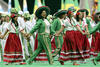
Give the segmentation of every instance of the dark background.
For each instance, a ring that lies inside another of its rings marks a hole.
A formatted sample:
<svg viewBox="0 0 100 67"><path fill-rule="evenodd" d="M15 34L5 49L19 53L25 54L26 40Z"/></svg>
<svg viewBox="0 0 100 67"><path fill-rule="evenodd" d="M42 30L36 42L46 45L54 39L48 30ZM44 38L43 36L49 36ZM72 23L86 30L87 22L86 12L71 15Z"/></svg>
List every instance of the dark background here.
<svg viewBox="0 0 100 67"><path fill-rule="evenodd" d="M45 0L45 3L47 7L48 5L51 10L51 14L53 14L58 11L61 7L61 0ZM28 9L31 14L33 13L34 3L35 0L26 0L27 2ZM19 0L19 1L21 8L22 10L23 8L23 0ZM16 0L12 0L12 7L14 7L14 1ZM3 0L8 3L9 0Z"/></svg>

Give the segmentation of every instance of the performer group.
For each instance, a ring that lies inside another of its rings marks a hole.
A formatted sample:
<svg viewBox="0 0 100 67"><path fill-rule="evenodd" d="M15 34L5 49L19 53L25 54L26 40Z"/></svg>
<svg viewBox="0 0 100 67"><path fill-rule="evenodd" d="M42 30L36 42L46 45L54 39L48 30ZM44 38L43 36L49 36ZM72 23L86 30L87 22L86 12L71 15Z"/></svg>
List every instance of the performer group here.
<svg viewBox="0 0 100 67"><path fill-rule="evenodd" d="M35 14L29 14L29 12L27 11L23 13L22 11L18 11L16 8L12 8L11 10L11 14L3 13L5 12L0 12L0 44L1 60L3 60L4 64L8 65L9 64L21 64L19 65L27 64L31 64L36 62L34 61L48 61L51 65L53 64L55 59L60 62L61 66L62 64L63 66L65 61L70 61L74 64L72 65L80 65L80 63L87 63L88 61L87 59L93 58L91 60L95 66L96 65L97 65L99 60L100 60L100 18L100 12L96 12L94 15L90 16L89 15L89 11L86 9L81 9L77 10L73 7L68 8L68 10L60 10L53 15L50 15L50 8L47 6L41 6L36 10Z"/></svg>

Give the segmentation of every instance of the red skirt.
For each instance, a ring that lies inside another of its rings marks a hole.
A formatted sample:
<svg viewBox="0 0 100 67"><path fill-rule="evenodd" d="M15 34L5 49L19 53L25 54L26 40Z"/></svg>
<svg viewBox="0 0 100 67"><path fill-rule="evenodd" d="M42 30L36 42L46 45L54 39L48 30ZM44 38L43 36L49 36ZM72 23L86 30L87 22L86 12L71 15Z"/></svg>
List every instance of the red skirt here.
<svg viewBox="0 0 100 67"><path fill-rule="evenodd" d="M82 35L79 31L76 31L75 36L77 45L80 52L80 53L84 59L90 58L90 45L88 39L86 35Z"/></svg>
<svg viewBox="0 0 100 67"><path fill-rule="evenodd" d="M7 39L4 51L4 62L11 63L19 63L23 61L22 50L21 42L20 41L19 36L14 33L9 33L9 35Z"/></svg>
<svg viewBox="0 0 100 67"><path fill-rule="evenodd" d="M90 54L94 56L95 58L97 56L100 51L100 33L98 32L96 32L93 36L92 34L92 38L91 49Z"/></svg>
<svg viewBox="0 0 100 67"><path fill-rule="evenodd" d="M89 46L87 47L87 45L89 45L88 39L86 38L86 36L84 36L79 32L78 31L66 31L66 34L64 39L64 42L62 47L62 50L60 54L60 59L64 61L68 61L68 60L81 60L81 59L88 58L89 57L89 55L84 55L87 54L89 52L87 48L89 48ZM86 46L86 47L83 47L83 45ZM86 45L84 45L84 44L86 44ZM86 40L85 40L86 39ZM84 40L84 41L83 40ZM85 43L86 42L86 43ZM85 52L86 51L86 52Z"/></svg>

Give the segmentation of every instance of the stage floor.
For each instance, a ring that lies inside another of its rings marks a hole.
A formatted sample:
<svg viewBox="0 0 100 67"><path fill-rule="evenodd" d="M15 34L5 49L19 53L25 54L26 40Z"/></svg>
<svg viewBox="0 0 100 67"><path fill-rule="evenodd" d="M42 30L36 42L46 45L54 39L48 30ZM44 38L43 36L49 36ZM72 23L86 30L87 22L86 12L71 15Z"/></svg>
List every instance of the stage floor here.
<svg viewBox="0 0 100 67"><path fill-rule="evenodd" d="M81 65L75 66L71 65L74 63L67 61L69 62L65 62L64 65L59 65L61 64L57 61L54 61L54 64L53 65L49 65L48 62L33 62L33 64L31 65L25 64L27 65L13 65L15 64L6 65L2 62L0 62L0 67L100 67L100 63L95 66L92 62L93 61L90 61L84 64L82 63L79 64Z"/></svg>

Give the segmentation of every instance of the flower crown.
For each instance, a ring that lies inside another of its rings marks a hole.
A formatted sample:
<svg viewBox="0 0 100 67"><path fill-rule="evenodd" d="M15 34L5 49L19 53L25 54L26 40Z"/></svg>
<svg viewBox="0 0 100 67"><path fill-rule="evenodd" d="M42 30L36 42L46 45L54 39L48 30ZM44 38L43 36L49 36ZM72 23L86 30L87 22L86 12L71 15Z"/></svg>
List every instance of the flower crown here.
<svg viewBox="0 0 100 67"><path fill-rule="evenodd" d="M80 12L77 12L76 15L80 15Z"/></svg>
<svg viewBox="0 0 100 67"><path fill-rule="evenodd" d="M12 18L16 17L16 15L14 14L12 14L11 17Z"/></svg>

